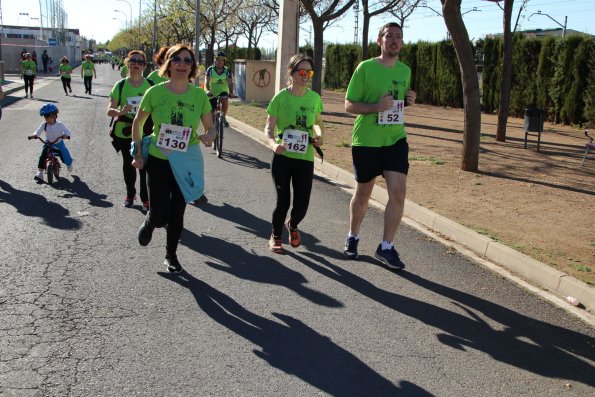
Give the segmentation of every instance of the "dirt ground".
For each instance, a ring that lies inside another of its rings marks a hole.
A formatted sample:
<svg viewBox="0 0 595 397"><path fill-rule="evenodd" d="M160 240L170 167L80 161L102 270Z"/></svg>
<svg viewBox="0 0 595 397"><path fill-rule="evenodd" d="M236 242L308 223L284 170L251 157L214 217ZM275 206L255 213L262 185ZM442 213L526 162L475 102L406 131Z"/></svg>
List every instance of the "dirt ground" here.
<svg viewBox="0 0 595 397"><path fill-rule="evenodd" d="M580 165L587 139L581 129L546 123L541 138L540 152L536 150L536 137L530 137L528 148L524 149L523 119L510 117L507 129L507 142L496 142L497 115L482 114L482 133L478 173L460 171L462 148L463 110L416 105L405 109L405 119L410 149L410 166L407 197L414 202L590 284L595 283L595 153L590 153L584 165ZM354 116L344 113L344 92L323 91L326 160L352 172L350 142ZM236 104L230 110L229 115L262 130L266 118L264 109L256 104Z"/></svg>

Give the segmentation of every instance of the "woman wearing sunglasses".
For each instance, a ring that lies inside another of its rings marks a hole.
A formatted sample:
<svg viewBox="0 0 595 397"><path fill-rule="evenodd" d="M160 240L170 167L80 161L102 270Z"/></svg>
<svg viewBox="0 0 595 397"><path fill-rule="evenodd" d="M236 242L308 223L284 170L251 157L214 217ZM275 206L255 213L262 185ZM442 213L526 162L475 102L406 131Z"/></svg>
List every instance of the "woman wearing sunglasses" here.
<svg viewBox="0 0 595 397"><path fill-rule="evenodd" d="M136 187L137 171L132 165L132 157L130 153L132 138L132 122L138 109L141 99L145 93L152 85L148 80L143 77L143 72L145 68L145 52L137 50L128 53L124 61L128 68L129 73L128 77L116 83L110 93L110 102L107 111L107 115L113 118L112 131L113 144L117 151L121 152L123 161L122 167L126 189L126 194L123 205L128 208L133 206L136 194ZM143 211L148 211L150 206L146 178L146 170L139 170L140 178L140 196Z"/></svg>
<svg viewBox="0 0 595 397"><path fill-rule="evenodd" d="M317 93L308 88L314 72L312 59L303 55L294 55L288 62L288 87L276 94L269 104L267 111L268 115L265 130L271 149L274 153L271 165L271 172L277 195L276 205L272 215L272 234L269 241L269 247L273 252L282 253L282 231L284 224L288 231L290 245L295 248L302 244L297 227L305 217L309 205L314 169L314 147L320 147L323 143L322 100ZM289 218L286 218L290 207L291 195L291 187L293 187L293 205Z"/></svg>
<svg viewBox="0 0 595 397"><path fill-rule="evenodd" d="M186 204L197 200L204 192L204 169L202 153L198 145L202 141L206 146L210 146L215 136L211 114L211 107L206 93L201 89L189 83L189 79L196 77L197 69L194 53L186 45L178 44L167 50L165 61L160 70L160 75L170 80L154 86L145 93L133 123L133 138L136 148L142 148L141 137L142 127L150 114L154 123L152 135L144 139L143 143L149 141L147 152L139 149L135 151L133 166L147 170L151 208L138 232L139 243L145 247L151 240L154 228L167 226L165 265L170 272L180 272L182 268L176 253L179 239L183 229L183 221ZM198 136L199 119L208 133Z"/></svg>

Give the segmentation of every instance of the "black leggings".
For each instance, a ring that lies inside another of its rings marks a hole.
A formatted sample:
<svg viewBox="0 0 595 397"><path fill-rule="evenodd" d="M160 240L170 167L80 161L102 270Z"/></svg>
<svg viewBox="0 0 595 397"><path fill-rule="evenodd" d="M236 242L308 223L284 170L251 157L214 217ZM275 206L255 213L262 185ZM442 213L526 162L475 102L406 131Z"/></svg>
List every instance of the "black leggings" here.
<svg viewBox="0 0 595 397"><path fill-rule="evenodd" d="M72 92L71 85L70 86L71 80L71 78L67 78L63 76L62 75L61 79L63 87L65 93L68 94L67 87L69 91Z"/></svg>
<svg viewBox="0 0 595 397"><path fill-rule="evenodd" d="M30 75L32 76L25 75L24 77L25 91L26 95L29 90L30 94L33 94L33 90L35 75Z"/></svg>
<svg viewBox="0 0 595 397"><path fill-rule="evenodd" d="M149 212L149 221L152 226L157 227L163 227L167 226L166 249L167 254L172 255L176 253L179 239L183 229L183 223L186 203L176 181L168 161L149 156L145 166L147 171L151 208Z"/></svg>
<svg viewBox="0 0 595 397"><path fill-rule="evenodd" d="M273 234L276 236L281 236L285 220L290 206L291 194L290 187L293 186L293 206L291 210L291 226L297 228L298 224L303 220L308 210L312 186L314 167L314 162L310 161L294 159L281 155L274 154L271 165L271 172L277 195L277 201L275 209L272 216Z"/></svg>
<svg viewBox="0 0 595 397"><path fill-rule="evenodd" d="M84 76L84 81L85 91L89 93L90 95L92 88L92 82L93 76Z"/></svg>
<svg viewBox="0 0 595 397"><path fill-rule="evenodd" d="M115 137L115 140L122 154L123 162L122 169L128 197L134 197L136 194L136 183L137 169L131 165L133 158L130 154L131 139L126 139ZM142 202L149 200L147 188L147 174L145 169L139 170L140 180L140 198Z"/></svg>

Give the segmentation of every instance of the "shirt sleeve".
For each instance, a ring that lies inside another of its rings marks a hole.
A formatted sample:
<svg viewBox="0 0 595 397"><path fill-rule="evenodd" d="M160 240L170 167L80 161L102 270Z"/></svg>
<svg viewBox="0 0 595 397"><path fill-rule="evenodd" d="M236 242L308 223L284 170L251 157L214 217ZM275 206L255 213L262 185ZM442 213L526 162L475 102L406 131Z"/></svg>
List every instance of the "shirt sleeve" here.
<svg viewBox="0 0 595 397"><path fill-rule="evenodd" d="M69 137L71 137L71 131L63 124L62 123L63 135L65 135Z"/></svg>
<svg viewBox="0 0 595 397"><path fill-rule="evenodd" d="M33 135L38 136L40 136L44 128L43 128L45 124L45 123L46 122L42 123L39 127L33 134Z"/></svg>

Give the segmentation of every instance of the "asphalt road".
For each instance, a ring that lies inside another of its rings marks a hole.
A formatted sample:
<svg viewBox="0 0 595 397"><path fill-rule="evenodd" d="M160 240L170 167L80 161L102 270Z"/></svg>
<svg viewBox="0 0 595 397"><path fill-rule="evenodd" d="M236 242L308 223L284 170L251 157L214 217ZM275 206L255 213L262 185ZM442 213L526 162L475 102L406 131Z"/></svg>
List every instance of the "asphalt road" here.
<svg viewBox="0 0 595 397"><path fill-rule="evenodd" d="M122 208L124 189L120 159L109 143L106 111L109 92L118 76L107 66L99 66L92 96L85 95L81 79L73 79L74 96L64 96L59 80L36 86L36 100L22 99L23 91L16 92L4 104L0 127L2 167L0 178L0 278L0 393L9 396L208 396L593 396L595 388L595 331L580 320L405 225L400 230L396 244L408 268L396 274L378 265L372 255L381 236L382 213L371 208L364 221L359 261L346 261L341 254L347 227L349 195L327 180L316 177L308 216L300 226L304 245L281 256L267 251L274 194L269 168L270 151L234 130L227 129L223 159L217 159L211 149L204 148L209 203L203 207L188 206L178 256L187 272L172 276L164 269L165 232L157 229L149 247L140 247L135 236L143 218L138 200L132 209ZM53 186L37 184L33 179L41 144L25 139L42 121L37 108L49 101L58 103L61 119L74 133L68 145L75 160L75 170Z"/></svg>

